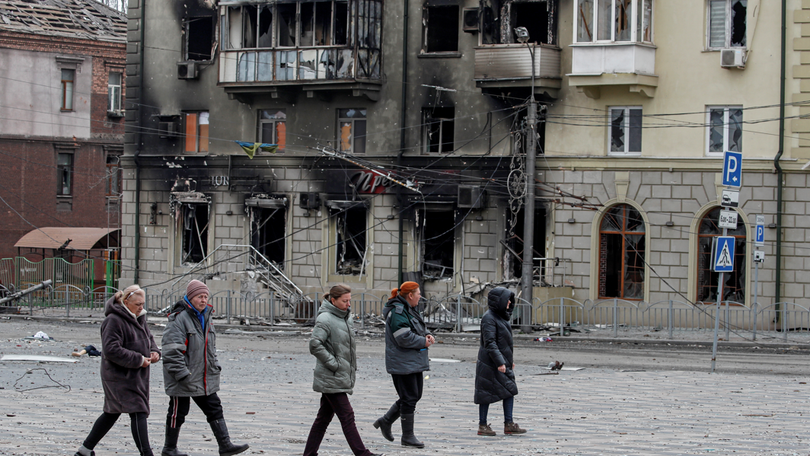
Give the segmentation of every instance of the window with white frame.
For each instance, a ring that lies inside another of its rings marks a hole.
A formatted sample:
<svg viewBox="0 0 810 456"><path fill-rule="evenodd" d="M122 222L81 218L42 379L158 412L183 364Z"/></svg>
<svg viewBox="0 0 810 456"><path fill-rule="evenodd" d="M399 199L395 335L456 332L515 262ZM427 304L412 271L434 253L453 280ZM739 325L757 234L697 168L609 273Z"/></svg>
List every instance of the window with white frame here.
<svg viewBox="0 0 810 456"><path fill-rule="evenodd" d="M284 152L286 148L286 127L287 117L284 109L273 109L271 110L259 110L259 142L279 145L278 146L277 152Z"/></svg>
<svg viewBox="0 0 810 456"><path fill-rule="evenodd" d="M110 72L108 79L108 112L120 112L122 109L122 72Z"/></svg>
<svg viewBox="0 0 810 456"><path fill-rule="evenodd" d="M358 154L365 153L366 149L366 109L338 109L338 150L351 153Z"/></svg>
<svg viewBox="0 0 810 456"><path fill-rule="evenodd" d="M746 47L746 28L747 0L708 0L707 27L707 45L709 49L719 49L737 47Z"/></svg>
<svg viewBox="0 0 810 456"><path fill-rule="evenodd" d="M653 42L652 29L652 0L575 0L575 42L581 43L596 42L644 42L649 43Z"/></svg>
<svg viewBox="0 0 810 456"><path fill-rule="evenodd" d="M642 139L642 107L611 107L609 110L609 151L611 155L621 155L626 154L633 155L637 155L641 153Z"/></svg>
<svg viewBox="0 0 810 456"><path fill-rule="evenodd" d="M707 108L707 155L721 155L726 151L742 152L742 136L743 110L741 106L711 106Z"/></svg>

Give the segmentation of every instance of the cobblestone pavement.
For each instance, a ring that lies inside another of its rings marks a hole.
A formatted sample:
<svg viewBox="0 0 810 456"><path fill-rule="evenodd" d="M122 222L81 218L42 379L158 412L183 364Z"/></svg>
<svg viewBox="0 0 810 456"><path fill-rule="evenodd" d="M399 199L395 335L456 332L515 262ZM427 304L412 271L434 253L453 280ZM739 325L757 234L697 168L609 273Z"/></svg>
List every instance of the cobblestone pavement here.
<svg viewBox="0 0 810 456"><path fill-rule="evenodd" d="M477 406L472 403L476 347L436 346L430 372L426 373L424 396L417 407L416 434L428 445L423 449L410 449L385 441L371 423L386 410L396 395L384 367L380 337L359 337L358 380L352 400L361 437L372 451L393 455L688 455L693 454L810 455L810 438L806 434L810 369L805 356L773 355L773 360L786 367L772 374L766 369L710 374L705 371L652 369L613 369L596 361L583 370L565 370L551 375L539 365L554 356L554 351L534 352L535 362L525 361L530 348L518 347L518 383L520 390L515 402L515 420L529 432L521 436L502 436L502 409L496 404L490 407L490 421L497 437L477 437ZM233 441L250 443L249 454L291 455L302 454L308 431L317 410L319 395L311 390L313 359L308 353L305 333L289 335L220 335L218 341L223 373L221 397ZM80 357L76 363L0 362L0 455L73 455L101 411L103 396L98 371L99 358ZM98 326L0 321L0 353L67 357L81 343L98 344ZM192 455L217 455L215 442L202 414L194 405L180 435L180 449ZM166 405L160 366L152 369L150 435L154 450L161 449ZM125 415L96 449L96 454L137 455L129 430L129 420ZM336 419L328 430L320 455L351 455ZM41 329L57 340L48 342L23 339Z"/></svg>

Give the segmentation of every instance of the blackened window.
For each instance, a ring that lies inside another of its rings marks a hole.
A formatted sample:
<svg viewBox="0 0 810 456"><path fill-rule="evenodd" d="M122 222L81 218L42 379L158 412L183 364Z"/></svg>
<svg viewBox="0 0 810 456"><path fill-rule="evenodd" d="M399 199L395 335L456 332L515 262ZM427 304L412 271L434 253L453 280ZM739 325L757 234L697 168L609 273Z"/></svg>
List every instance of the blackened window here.
<svg viewBox="0 0 810 456"><path fill-rule="evenodd" d="M423 108L423 151L426 153L433 153L452 152L454 149L454 107L439 107L435 108Z"/></svg>
<svg viewBox="0 0 810 456"><path fill-rule="evenodd" d="M204 17L196 17L189 19L186 25L186 39L185 44L186 56L186 60L203 61L207 61L212 60L212 54L214 31L214 18L209 15Z"/></svg>
<svg viewBox="0 0 810 456"><path fill-rule="evenodd" d="M335 263L336 274L343 275L360 275L364 273L365 268L367 221L367 208L361 204L347 209L333 210L332 215L335 219L335 244L336 248Z"/></svg>
<svg viewBox="0 0 810 456"><path fill-rule="evenodd" d="M454 52L458 51L459 8L456 4L451 6L425 6L423 13L424 34L423 47L423 52L427 53Z"/></svg>
<svg viewBox="0 0 810 456"><path fill-rule="evenodd" d="M451 210L430 210L424 211L420 210L418 224L420 243L421 269L423 278L433 280L452 278L454 274L455 231L456 229L455 212Z"/></svg>
<svg viewBox="0 0 810 456"><path fill-rule="evenodd" d="M187 204L182 205L182 256L181 263L185 264L190 263L196 264L203 260L207 255L208 234L209 222L209 206L206 204Z"/></svg>

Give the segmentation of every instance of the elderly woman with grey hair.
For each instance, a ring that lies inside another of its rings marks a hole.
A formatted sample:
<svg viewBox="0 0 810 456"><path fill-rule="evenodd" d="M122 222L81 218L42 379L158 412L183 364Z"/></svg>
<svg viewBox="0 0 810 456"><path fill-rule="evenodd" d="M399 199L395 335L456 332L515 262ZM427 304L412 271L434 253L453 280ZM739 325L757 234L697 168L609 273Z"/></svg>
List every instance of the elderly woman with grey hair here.
<svg viewBox="0 0 810 456"><path fill-rule="evenodd" d="M160 360L161 354L146 323L145 292L137 285L133 285L113 295L105 304L105 318L101 325L102 357L100 371L104 393L104 402L103 413L95 422L91 431L77 452L75 456L94 456L94 448L113 426L122 413L129 413L131 421L131 432L141 456L152 456L153 454L148 438L146 421L150 412L149 393L150 365Z"/></svg>

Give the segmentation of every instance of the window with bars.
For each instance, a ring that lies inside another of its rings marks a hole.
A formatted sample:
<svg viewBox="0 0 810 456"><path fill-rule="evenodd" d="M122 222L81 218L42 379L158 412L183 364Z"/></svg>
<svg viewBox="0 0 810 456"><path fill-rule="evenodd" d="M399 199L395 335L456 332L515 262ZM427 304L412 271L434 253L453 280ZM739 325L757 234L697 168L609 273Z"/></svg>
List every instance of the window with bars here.
<svg viewBox="0 0 810 456"><path fill-rule="evenodd" d="M706 151L707 155L721 155L726 151L742 152L742 139L743 109L739 106L716 106L707 108L707 147Z"/></svg>
<svg viewBox="0 0 810 456"><path fill-rule="evenodd" d="M575 5L576 10L575 37L575 42L581 43L596 42L641 42L652 43L652 19L653 13L652 0L576 0Z"/></svg>
<svg viewBox="0 0 810 456"><path fill-rule="evenodd" d="M707 7L708 7L707 42L708 49L719 49L737 47L746 47L747 9L747 0L708 0Z"/></svg>
<svg viewBox="0 0 810 456"><path fill-rule="evenodd" d="M707 213L702 219L698 228L698 263L697 292L696 301L713 304L717 300L719 284L719 273L713 271L712 262L712 244L715 237L722 235L722 229L718 226L721 207L716 207ZM735 237L734 268L732 272L724 274L723 301L731 301L741 303L745 303L746 257L746 240L747 236L745 223L739 223L737 229L729 230L727 236Z"/></svg>
<svg viewBox="0 0 810 456"><path fill-rule="evenodd" d="M622 204L611 208L604 214L600 227L599 270L599 298L617 298L634 300L643 299L645 276L646 231L644 221L639 212L633 206Z"/></svg>
<svg viewBox="0 0 810 456"><path fill-rule="evenodd" d="M611 107L609 110L609 151L610 155L637 155L641 153L642 141L642 107Z"/></svg>

